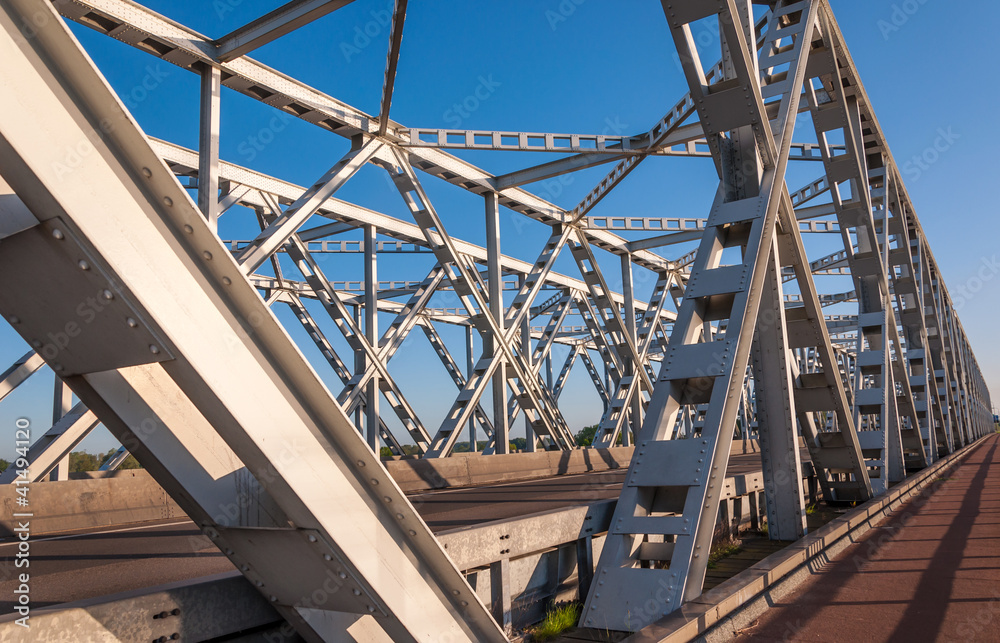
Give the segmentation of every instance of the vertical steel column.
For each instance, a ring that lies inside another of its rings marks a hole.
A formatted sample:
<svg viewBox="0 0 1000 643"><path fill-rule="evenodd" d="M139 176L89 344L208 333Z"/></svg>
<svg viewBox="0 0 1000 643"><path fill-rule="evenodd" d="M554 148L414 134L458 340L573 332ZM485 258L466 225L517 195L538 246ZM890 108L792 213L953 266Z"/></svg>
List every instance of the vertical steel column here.
<svg viewBox="0 0 1000 643"><path fill-rule="evenodd" d="M504 329L504 310L502 276L500 262L500 238L499 199L497 193L490 192L485 195L486 236L488 270L487 274L488 280L490 311L502 333ZM510 428L508 423L506 385L507 377L506 364L502 357L497 358L501 360L492 379L492 391L494 415L494 453L503 454L509 453ZM484 348L484 356L498 356L501 350L496 344L504 338L495 336L487 338Z"/></svg>
<svg viewBox="0 0 1000 643"><path fill-rule="evenodd" d="M769 538L773 540L797 540L807 533L801 462L798 440L797 412L791 363L793 359L786 341L788 324L783 301L783 290L776 258L779 252L777 238L773 244L764 285L765 294L762 299L752 346L752 360L758 430L764 480ZM742 404L741 411L746 422L746 405Z"/></svg>
<svg viewBox="0 0 1000 643"><path fill-rule="evenodd" d="M622 291L624 302L623 309L624 333L628 334L634 344L638 347L634 297L632 259L630 254L621 255L622 277L623 284ZM632 436L638 432L641 427L642 419L641 387L635 385L630 403L629 422L623 423L621 433L623 446L632 446ZM626 363L626 375L630 375L634 378L638 378L643 365L623 356Z"/></svg>
<svg viewBox="0 0 1000 643"><path fill-rule="evenodd" d="M521 326L521 351L525 362L525 366L528 371L533 371L531 339L531 317L530 313L524 317ZM526 452L535 452L537 449L537 443L538 437L534 433L531 424L531 419L528 412L524 412L524 417ZM519 276L519 288L523 288L526 280L524 275Z"/></svg>
<svg viewBox="0 0 1000 643"><path fill-rule="evenodd" d="M359 348L355 348L354 353L354 373L364 372L366 368L366 356L363 350ZM355 409L354 414L354 423L357 430L362 433L364 432L362 420L365 412L362 405L358 405ZM354 318L355 326L359 328L362 326L362 306L359 304L353 307Z"/></svg>
<svg viewBox="0 0 1000 643"><path fill-rule="evenodd" d="M364 271L365 281L364 303L365 311L365 334L370 345L377 346L379 340L377 287L378 283L377 276L376 230L374 225L368 224L364 226L364 243L365 265ZM369 445L377 455L379 451L379 399L380 393L379 376L376 372L368 381L366 395L366 412L367 422L366 439Z"/></svg>
<svg viewBox="0 0 1000 643"><path fill-rule="evenodd" d="M56 374L54 381L53 418L52 424L54 426L71 410L73 394L60 377ZM50 481L63 481L68 480L69 466L69 454L65 458L61 459L49 476Z"/></svg>
<svg viewBox="0 0 1000 643"><path fill-rule="evenodd" d="M475 367L474 352L474 336L475 328L471 324L466 327L466 347L467 369L467 378L471 378ZM478 452L476 424L476 417L471 417L468 422L470 446L469 452L474 453Z"/></svg>
<svg viewBox="0 0 1000 643"><path fill-rule="evenodd" d="M198 195L198 205L213 231L217 231L219 211L219 161L220 125L221 68L213 66L205 66L201 74L200 113Z"/></svg>

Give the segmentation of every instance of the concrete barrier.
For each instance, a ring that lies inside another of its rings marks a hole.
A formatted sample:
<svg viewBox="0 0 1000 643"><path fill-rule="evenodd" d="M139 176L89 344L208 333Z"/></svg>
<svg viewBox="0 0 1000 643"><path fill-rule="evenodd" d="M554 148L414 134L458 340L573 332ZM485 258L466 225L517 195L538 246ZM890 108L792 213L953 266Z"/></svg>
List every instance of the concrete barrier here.
<svg viewBox="0 0 1000 643"><path fill-rule="evenodd" d="M32 517L32 534L36 536L85 529L120 526L169 518L182 518L186 515L145 470L132 469L123 471L74 473L69 481L32 483L27 486ZM608 449L583 449L486 456L475 454L459 454L442 459L401 458L384 461L389 473L405 493L457 487L465 487L533 480L555 476L599 472L628 468L634 447L615 447ZM16 524L10 516L18 510L16 485L0 485L0 499L5 511L0 520L0 537L10 537ZM733 455L760 452L755 440L751 440L745 445L737 439L730 450Z"/></svg>
<svg viewBox="0 0 1000 643"><path fill-rule="evenodd" d="M509 622L518 628L540 620L550 602L586 597L618 500L609 499L446 531L436 537L458 569L462 570L473 589L500 622ZM226 639L242 631L241 641L289 640L292 632L251 583L236 571L66 604L31 610L31 631L15 625L16 614L0 617L0 641L65 641L65 632L72 632L77 640L175 640L203 640L214 637ZM720 511L719 522L740 520L730 504L742 500L749 506L759 504L762 491L761 473L726 478L721 496L730 509ZM352 637L348 630L343 640L367 641Z"/></svg>
<svg viewBox="0 0 1000 643"><path fill-rule="evenodd" d="M407 457L383 461L390 474L405 493L453 487L463 487L521 481L547 477L605 471L627 467L632 455L633 447L615 447L608 449L577 449L570 451L547 451L485 456L477 454L456 454L448 458L430 459Z"/></svg>
<svg viewBox="0 0 1000 643"><path fill-rule="evenodd" d="M16 524L12 514L26 510L18 505L18 487L27 487L28 510L33 514L31 518L31 532L34 537L59 532L117 526L163 519L187 517L180 508L145 470L136 469L117 472L112 476L93 479L80 479L56 482L41 482L24 485L0 485L0 502L4 506L3 516L0 520L0 537L11 537Z"/></svg>

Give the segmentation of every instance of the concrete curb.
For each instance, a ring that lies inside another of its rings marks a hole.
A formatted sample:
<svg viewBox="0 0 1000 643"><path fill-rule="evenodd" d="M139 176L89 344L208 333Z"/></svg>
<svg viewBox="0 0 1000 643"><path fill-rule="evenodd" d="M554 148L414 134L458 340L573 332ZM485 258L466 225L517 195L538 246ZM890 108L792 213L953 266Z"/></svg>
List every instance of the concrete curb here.
<svg viewBox="0 0 1000 643"><path fill-rule="evenodd" d="M578 449L570 451L547 451L485 456L474 454L457 454L450 457L433 459L409 458L386 460L383 464L404 493L427 490L524 481L561 475L570 475L628 468L634 447L615 447L607 449Z"/></svg>
<svg viewBox="0 0 1000 643"><path fill-rule="evenodd" d="M131 469L110 477L79 479L57 482L39 482L26 485L32 514L31 531L33 537L76 530L118 526L174 518L186 518L184 512L145 470ZM18 519L12 516L18 511L17 487L22 485L0 485L0 504L4 509L4 517L0 521L0 538L11 538Z"/></svg>
<svg viewBox="0 0 1000 643"><path fill-rule="evenodd" d="M692 641L728 641L776 602L795 589L841 552L883 521L898 507L920 493L937 475L957 465L989 436L985 436L966 447L941 459L890 490L884 495L867 502L763 560L695 599L686 603L678 610L625 639L627 643L678 643Z"/></svg>
<svg viewBox="0 0 1000 643"><path fill-rule="evenodd" d="M182 510L142 468L121 471L74 473L69 481L32 483L28 485L33 512L32 533L35 537L88 529L131 525L165 519L186 517ZM405 493L441 489L526 481L558 476L627 469L634 447L616 447L609 449L586 449L558 452L543 452L488 456L462 455L430 460L407 458L383 461L389 473ZM12 516L17 510L16 485L0 485L0 505L6 509L5 516ZM0 538L10 538L17 524L13 518L0 518ZM743 453L743 446L735 441L731 453ZM748 452L755 453L760 450L755 443L748 446Z"/></svg>

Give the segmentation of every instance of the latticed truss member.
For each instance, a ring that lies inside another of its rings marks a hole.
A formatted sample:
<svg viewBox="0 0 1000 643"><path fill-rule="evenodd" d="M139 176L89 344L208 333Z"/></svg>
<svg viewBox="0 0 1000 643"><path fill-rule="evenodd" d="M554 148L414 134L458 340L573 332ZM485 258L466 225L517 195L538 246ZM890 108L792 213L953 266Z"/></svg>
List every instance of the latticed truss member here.
<svg viewBox="0 0 1000 643"><path fill-rule="evenodd" d="M751 5L746 2L662 2L721 182L692 270L645 423L636 439L637 445L581 621L591 627L636 631L701 593L744 374L752 351L771 537L798 538L805 530L796 424L801 427L828 500L863 500L887 487L886 481L902 478L904 461L918 468L937 455L932 432L918 413L892 307L889 259L890 210L899 218L905 210L890 200L883 177L894 170L885 145L871 146L869 136L881 140L828 5L821 0L780 1L771 6L755 52ZM853 411L820 309L792 204L783 177L803 89L810 106L835 211L860 300ZM721 75L705 73L691 37L691 24L701 20L719 21L724 62ZM707 404L702 430L677 434L678 410ZM780 274L796 278L803 306L782 305ZM807 368L791 360L791 350L805 349L818 359ZM739 247L743 262L722 266L723 248ZM836 155L827 141L835 130L847 146ZM901 226L896 225L894 242L899 246ZM857 432L863 417L867 431Z"/></svg>
<svg viewBox="0 0 1000 643"><path fill-rule="evenodd" d="M80 278L100 281L135 336L105 356L77 348L46 360L84 399L47 434L52 445L79 440L100 416L292 623L309 638L334 638L355 621L398 640L438 638L443 630L459 638L499 641L500 633L369 452L381 442L398 452L408 438L433 457L449 454L461 430L475 420L493 440L488 452L506 451L511 423L521 411L546 448L574 447L557 402L573 360L581 358L606 405L601 440L640 439L619 509L602 565L626 593L628 619L599 625L631 630L701 591L703 545L717 509L717 492L738 414L761 435L772 536L794 538L804 530L796 434L802 430L828 500L863 500L887 480L972 440L988 428L988 393L826 2L779 2L754 26L749 3L663 3L692 90L645 134L600 141L601 150L583 151L588 137L518 133L519 148L559 151L569 139L574 156L496 178L439 150L454 145L454 131L426 141L388 118L406 2L396 2L379 117L373 118L244 57L251 49L345 3L292 3L215 43L128 1L55 2L64 15L202 75L202 140L199 154L139 135L55 19L30 43L16 33L25 16L54 16L46 4L19 0L4 2L6 109L0 112L0 134L11 153L0 162L0 171L29 208L15 225L4 225L0 262L50 260L38 277L56 294L82 289ZM223 84L353 140L351 150L308 190L218 160L219 89ZM645 158L708 155L716 162L722 184L708 219L623 219L589 215ZM121 221L121 230L156 247L194 294L180 309L203 311L206 328L221 331L244 370L227 378L206 360L219 348L189 334L167 304L176 291L160 285L153 266L109 243L110 228L71 189L105 184L136 217ZM420 325L460 392L443 425L432 435L419 420L386 366L414 325ZM485 196L486 248L453 238L422 188L419 171ZM103 116L122 125L102 146L102 161L61 186L44 182L44 151ZM329 571L352 585L357 598L317 606L324 617L307 614L258 547L266 541L289 552L313 584ZM367 162L389 172L417 224L338 201L333 193ZM262 306L287 303L345 387L335 405ZM597 156L618 164L576 207L564 211L516 186L598 164ZM313 256L332 235L360 228L366 275L356 293L325 276ZM424 281L380 290L376 270L378 252L400 250L376 239L376 232L433 255L437 263ZM501 256L497 213L501 204L552 227L533 264ZM312 488L339 482L357 520L396 543L372 561L345 526L330 522ZM29 343L60 318L60 308L37 310L25 283L0 294L0 306ZM280 416L294 435L315 446L312 481L287 466L264 422ZM687 24L705 19L722 21L723 60L705 73L686 41ZM463 374L431 322L462 324L482 337L483 353ZM256 211L262 232L249 242L221 244L212 232L219 216L238 203ZM265 517L231 525L212 514L213 502L243 501L248 488ZM316 300L355 355L352 367L340 358L305 304ZM808 159L826 175L790 194L783 180L788 161ZM813 233L841 234L845 249L809 263L802 238ZM558 382L541 375L541 362L560 340L574 348ZM832 295L817 293L811 274L851 274L856 290ZM613 292L595 257L601 250L621 257L623 294ZM648 304L632 293L633 267L655 272L658 280ZM156 157L179 176L196 179L202 218ZM818 143L790 141L798 113L812 117ZM41 362L31 352L2 378L11 388ZM88 329L89 346L101 346L121 328L106 320ZM463 308L441 311L428 305L445 286L462 299ZM554 261L568 244L581 278L554 272ZM267 417L248 417L246 391L275 404ZM822 306L857 300L861 315L824 317ZM697 239L700 247L672 261L653 251ZM28 89L51 123L14 107ZM397 437L378 412L382 396L405 429ZM846 353L830 340L851 324L855 351ZM418 575L395 584L379 572L395 564ZM584 618L598 618L609 609L594 592ZM504 275L518 277L512 305L503 304ZM287 253L303 280L290 280L278 259ZM722 265L723 248L739 249L743 264ZM631 242L611 232L640 230L658 234ZM383 310L395 319L380 338L376 319ZM509 149L504 133L494 132L487 149ZM656 589L656 610L631 610ZM562 323L577 310L585 336ZM480 132L464 132L465 146L482 147ZM478 403L492 385L493 417ZM603 379L589 356L598 352L608 369ZM177 479L181 468L205 473L192 480ZM549 322L535 334L530 320L544 314ZM416 588L427 594L408 607L405 597ZM61 447L35 453L55 460ZM829 142L839 128L845 144ZM796 484L775 485L783 474ZM831 203L809 203L827 193Z"/></svg>

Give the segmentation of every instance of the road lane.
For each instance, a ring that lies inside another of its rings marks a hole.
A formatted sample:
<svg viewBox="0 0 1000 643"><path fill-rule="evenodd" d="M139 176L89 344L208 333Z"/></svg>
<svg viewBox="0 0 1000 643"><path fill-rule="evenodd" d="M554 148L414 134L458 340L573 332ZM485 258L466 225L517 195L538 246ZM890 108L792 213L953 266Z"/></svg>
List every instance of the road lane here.
<svg viewBox="0 0 1000 643"><path fill-rule="evenodd" d="M172 520L139 526L46 537L31 541L30 567L31 605L39 607L148 587L235 569L228 560L191 521ZM409 494L410 500L434 533L617 497L626 472L622 469L603 472L558 476L544 479L456 489L447 489ZM0 613L12 612L17 573L26 570L14 568L14 555L18 543L7 540L0 543ZM738 475L760 470L759 453L731 457L728 475Z"/></svg>

